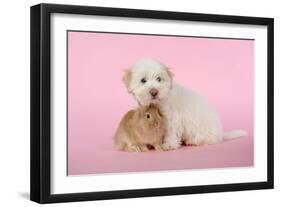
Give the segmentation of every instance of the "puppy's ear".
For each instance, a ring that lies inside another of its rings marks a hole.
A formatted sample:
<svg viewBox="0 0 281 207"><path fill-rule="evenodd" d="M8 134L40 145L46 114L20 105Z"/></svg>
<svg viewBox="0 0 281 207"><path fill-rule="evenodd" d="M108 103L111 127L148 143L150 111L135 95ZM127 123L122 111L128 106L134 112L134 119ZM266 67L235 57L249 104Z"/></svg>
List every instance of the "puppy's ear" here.
<svg viewBox="0 0 281 207"><path fill-rule="evenodd" d="M166 68L166 70L170 78L173 79L174 75L171 71L170 68Z"/></svg>
<svg viewBox="0 0 281 207"><path fill-rule="evenodd" d="M173 87L173 78L174 74L171 72L170 68L166 68L166 70L168 74L168 75L170 78L171 85L170 88L171 90Z"/></svg>
<svg viewBox="0 0 281 207"><path fill-rule="evenodd" d="M129 69L127 70L126 70L122 80L123 80L123 82L130 93L130 87L129 89L132 75L132 71Z"/></svg>

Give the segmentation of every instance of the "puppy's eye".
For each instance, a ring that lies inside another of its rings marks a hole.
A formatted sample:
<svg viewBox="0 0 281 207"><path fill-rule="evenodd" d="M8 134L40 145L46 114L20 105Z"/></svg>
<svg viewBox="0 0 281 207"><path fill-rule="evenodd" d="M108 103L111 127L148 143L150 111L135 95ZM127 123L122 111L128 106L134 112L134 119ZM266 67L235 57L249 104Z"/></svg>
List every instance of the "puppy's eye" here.
<svg viewBox="0 0 281 207"><path fill-rule="evenodd" d="M142 82L143 84L147 82L148 81L144 78L142 78L141 80L141 84Z"/></svg>
<svg viewBox="0 0 281 207"><path fill-rule="evenodd" d="M161 77L157 77L157 81L160 82L161 82L162 78L161 80Z"/></svg>
<svg viewBox="0 0 281 207"><path fill-rule="evenodd" d="M149 119L150 119L150 114L146 114L146 118Z"/></svg>

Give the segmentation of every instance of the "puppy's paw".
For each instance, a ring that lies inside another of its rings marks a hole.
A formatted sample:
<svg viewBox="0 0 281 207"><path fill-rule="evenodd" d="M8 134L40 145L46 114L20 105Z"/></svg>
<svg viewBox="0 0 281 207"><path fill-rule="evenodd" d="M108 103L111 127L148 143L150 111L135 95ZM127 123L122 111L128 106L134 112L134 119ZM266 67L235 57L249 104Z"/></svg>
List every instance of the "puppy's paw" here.
<svg viewBox="0 0 281 207"><path fill-rule="evenodd" d="M183 142L184 145L192 147L206 146L209 144L206 143L190 143L189 141L185 140Z"/></svg>
<svg viewBox="0 0 281 207"><path fill-rule="evenodd" d="M177 144L165 143L160 147L165 151L174 150L179 148L179 145Z"/></svg>

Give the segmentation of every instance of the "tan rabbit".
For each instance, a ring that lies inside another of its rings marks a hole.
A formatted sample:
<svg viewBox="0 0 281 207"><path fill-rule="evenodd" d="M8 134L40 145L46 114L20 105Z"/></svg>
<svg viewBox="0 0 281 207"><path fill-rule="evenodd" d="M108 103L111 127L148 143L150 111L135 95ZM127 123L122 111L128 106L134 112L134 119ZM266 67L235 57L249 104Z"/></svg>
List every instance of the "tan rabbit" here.
<svg viewBox="0 0 281 207"><path fill-rule="evenodd" d="M166 131L166 122L160 111L156 105L152 104L148 106L141 106L135 110L131 110L125 114L121 121L114 137L114 143L116 148L120 150L134 152L143 152L149 150L148 146L152 146L158 151L162 151L161 144L162 146L164 136Z"/></svg>

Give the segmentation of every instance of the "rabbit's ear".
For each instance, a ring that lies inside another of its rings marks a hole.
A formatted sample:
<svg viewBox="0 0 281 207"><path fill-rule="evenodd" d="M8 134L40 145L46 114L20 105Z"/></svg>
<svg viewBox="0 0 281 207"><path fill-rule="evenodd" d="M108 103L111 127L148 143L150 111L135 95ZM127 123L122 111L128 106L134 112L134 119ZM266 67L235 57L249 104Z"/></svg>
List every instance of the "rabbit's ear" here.
<svg viewBox="0 0 281 207"><path fill-rule="evenodd" d="M141 119L143 118L145 112L145 108L144 107L140 107L136 110L138 114L138 118Z"/></svg>
<svg viewBox="0 0 281 207"><path fill-rule="evenodd" d="M158 108L157 107L158 115L159 113L160 117L163 117L163 115L160 109Z"/></svg>
<svg viewBox="0 0 281 207"><path fill-rule="evenodd" d="M155 107L155 104L151 103L149 104L149 108Z"/></svg>

